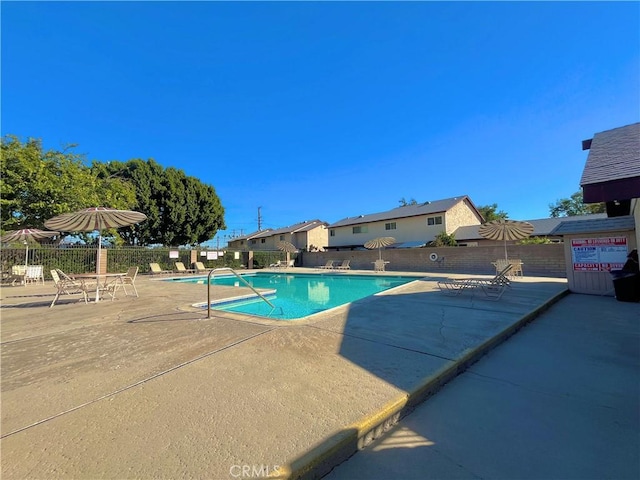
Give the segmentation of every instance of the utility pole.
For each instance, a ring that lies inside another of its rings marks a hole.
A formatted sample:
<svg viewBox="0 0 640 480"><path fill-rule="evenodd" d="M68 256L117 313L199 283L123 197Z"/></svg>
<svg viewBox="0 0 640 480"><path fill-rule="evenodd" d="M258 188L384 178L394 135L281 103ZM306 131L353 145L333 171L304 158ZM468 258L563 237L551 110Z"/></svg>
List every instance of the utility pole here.
<svg viewBox="0 0 640 480"><path fill-rule="evenodd" d="M262 229L262 222L261 211L261 207L258 207L258 215L257 219L258 227L258 231L261 231Z"/></svg>

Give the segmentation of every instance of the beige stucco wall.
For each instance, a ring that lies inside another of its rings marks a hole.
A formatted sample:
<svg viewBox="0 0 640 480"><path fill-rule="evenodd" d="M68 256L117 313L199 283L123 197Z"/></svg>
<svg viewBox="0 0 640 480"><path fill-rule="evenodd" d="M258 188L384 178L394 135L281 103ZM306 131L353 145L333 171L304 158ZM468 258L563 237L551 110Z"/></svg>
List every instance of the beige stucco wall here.
<svg viewBox="0 0 640 480"><path fill-rule="evenodd" d="M249 240L242 243L239 241L229 241L229 248L234 250L271 251L278 250L278 242L283 241L289 242L295 245L301 250L308 250L312 244L317 247L326 247L328 244L328 229L324 226L319 226L308 231L304 231L295 233L281 233Z"/></svg>
<svg viewBox="0 0 640 480"><path fill-rule="evenodd" d="M447 234L453 233L457 228L462 226L477 225L481 225L481 218L469 204L468 200L466 199L461 202L459 202L446 212L445 223L444 227Z"/></svg>
<svg viewBox="0 0 640 480"><path fill-rule="evenodd" d="M248 241L249 249L255 251L274 250L276 249L275 244L276 240L273 239L273 237L262 237L260 238L252 239Z"/></svg>
<svg viewBox="0 0 640 480"><path fill-rule="evenodd" d="M230 240L228 243L228 248L234 250L248 250L248 242L245 240Z"/></svg>
<svg viewBox="0 0 640 480"><path fill-rule="evenodd" d="M436 235L444 229L445 221L445 213L438 213L438 214L409 217L368 223L357 225L352 225L334 228L335 232L335 236L329 236L329 246L334 247L349 245L362 245L372 239L379 237L390 236L395 238L397 242L423 241L427 242L434 239ZM443 224L431 226L427 225L427 218L434 216L443 216ZM369 232L354 234L353 232L353 226L366 226ZM385 228L386 224L395 222L397 228L388 230Z"/></svg>
<svg viewBox="0 0 640 480"><path fill-rule="evenodd" d="M296 234L296 242L292 242L301 249L309 250L313 247L320 248L328 247L328 229L323 225L322 225L305 232L300 232Z"/></svg>

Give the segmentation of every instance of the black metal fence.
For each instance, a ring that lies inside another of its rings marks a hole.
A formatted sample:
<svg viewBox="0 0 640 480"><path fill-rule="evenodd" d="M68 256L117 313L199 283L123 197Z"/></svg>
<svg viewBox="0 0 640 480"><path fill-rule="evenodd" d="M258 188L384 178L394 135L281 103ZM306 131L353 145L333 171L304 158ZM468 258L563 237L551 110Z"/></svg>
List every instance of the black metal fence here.
<svg viewBox="0 0 640 480"><path fill-rule="evenodd" d="M188 269L192 264L192 258L202 262L206 268L212 268L225 267L238 268L242 265L246 265L247 254L240 253L237 258L233 251L227 252L223 255L218 255L217 259L209 258L209 251L205 249L198 249L195 254L189 249L185 249L165 247L157 248L133 247L114 247L101 249L107 260L107 272L124 272L131 266L139 266L139 273L148 273L150 269L149 263L158 263L163 270L175 270L175 262L182 262ZM97 253L97 247L87 246L62 246L35 245L29 247L28 254L26 247L3 247L0 251L0 260L3 272L10 271L13 265L22 265L26 262L31 265L43 265L46 279L51 279L50 269L59 269L67 273L83 273L96 271Z"/></svg>

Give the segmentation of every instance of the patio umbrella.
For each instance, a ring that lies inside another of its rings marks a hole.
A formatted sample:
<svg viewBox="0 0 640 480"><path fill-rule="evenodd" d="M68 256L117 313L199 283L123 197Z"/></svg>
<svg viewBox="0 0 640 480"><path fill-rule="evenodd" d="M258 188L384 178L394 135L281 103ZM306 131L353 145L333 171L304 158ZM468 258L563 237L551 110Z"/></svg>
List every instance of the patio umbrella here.
<svg viewBox="0 0 640 480"><path fill-rule="evenodd" d="M48 231L36 229L22 229L20 230L10 231L5 233L0 239L1 243L19 242L24 244L26 248L25 259L25 266L28 266L28 253L29 249L28 244L29 241L39 241L59 235L59 232L55 231Z"/></svg>
<svg viewBox="0 0 640 480"><path fill-rule="evenodd" d="M276 247L280 250L287 253L294 253L298 251L297 247L291 243L286 241L281 241L277 242Z"/></svg>
<svg viewBox="0 0 640 480"><path fill-rule="evenodd" d="M280 250L286 253L286 261L289 262L290 258L290 253L294 253L298 251L297 247L293 244L289 242L285 241L280 241L276 243L276 247Z"/></svg>
<svg viewBox="0 0 640 480"><path fill-rule="evenodd" d="M101 250L101 231L113 228L123 227L139 223L143 221L147 218L145 214L135 211L114 209L103 207L93 207L70 213L62 214L46 221L44 225L48 228L66 232L87 232L98 231L98 244L96 273L99 273Z"/></svg>
<svg viewBox="0 0 640 480"><path fill-rule="evenodd" d="M507 249L507 241L517 240L529 237L533 233L534 229L533 225L528 222L504 219L498 219L486 223L480 226L479 233L482 237L493 240L504 240L505 260L508 260Z"/></svg>
<svg viewBox="0 0 640 480"><path fill-rule="evenodd" d="M365 248L370 249L379 249L379 258L381 261L381 248L394 244L397 240L393 237L378 237L366 242L364 245Z"/></svg>

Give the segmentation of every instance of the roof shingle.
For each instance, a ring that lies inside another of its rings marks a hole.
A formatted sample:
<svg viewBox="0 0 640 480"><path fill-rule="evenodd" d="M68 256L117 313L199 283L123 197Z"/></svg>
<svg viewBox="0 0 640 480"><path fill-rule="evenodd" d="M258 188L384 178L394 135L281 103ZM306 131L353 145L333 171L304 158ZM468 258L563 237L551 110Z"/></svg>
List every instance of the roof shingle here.
<svg viewBox="0 0 640 480"><path fill-rule="evenodd" d="M606 182L625 178L640 177L640 122L595 134L591 143L590 152L587 159L580 183L581 186L597 183Z"/></svg>

